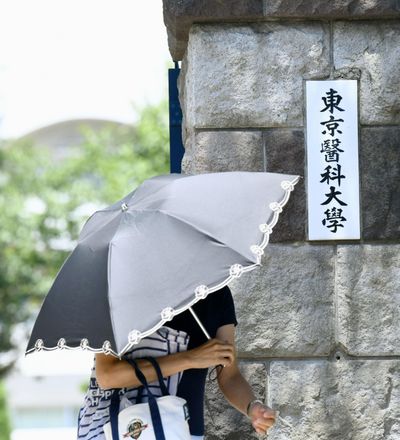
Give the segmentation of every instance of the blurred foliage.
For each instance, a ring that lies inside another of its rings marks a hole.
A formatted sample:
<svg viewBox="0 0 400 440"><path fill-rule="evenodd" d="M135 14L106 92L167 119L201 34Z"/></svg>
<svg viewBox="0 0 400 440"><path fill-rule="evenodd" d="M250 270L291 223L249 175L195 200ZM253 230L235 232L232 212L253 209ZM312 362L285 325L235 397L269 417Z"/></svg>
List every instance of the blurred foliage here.
<svg viewBox="0 0 400 440"><path fill-rule="evenodd" d="M7 403L5 386L3 381L0 381L0 431L2 440L10 440L11 436L11 426L9 413Z"/></svg>
<svg viewBox="0 0 400 440"><path fill-rule="evenodd" d="M147 105L139 111L139 119L134 126L106 126L98 131L82 126L84 141L78 146L71 147L63 157L57 157L57 153L46 147L36 145L27 138L5 142L0 145L0 351L0 378L11 368L16 358L25 347L15 337L17 324L26 322L23 339L28 337L39 309L55 275L74 246L79 232L85 221L94 211L118 200L130 192L146 179L155 175L169 173L168 101L163 101L157 105Z"/></svg>
<svg viewBox="0 0 400 440"><path fill-rule="evenodd" d="M79 390L82 394L86 394L89 388L90 384L90 378L87 380L82 382L79 386Z"/></svg>

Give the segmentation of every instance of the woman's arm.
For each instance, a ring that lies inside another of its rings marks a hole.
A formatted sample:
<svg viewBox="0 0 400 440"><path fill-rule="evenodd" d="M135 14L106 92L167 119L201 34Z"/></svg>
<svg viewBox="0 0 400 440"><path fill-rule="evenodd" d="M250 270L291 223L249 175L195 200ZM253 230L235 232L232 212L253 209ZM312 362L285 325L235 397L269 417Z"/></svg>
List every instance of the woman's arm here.
<svg viewBox="0 0 400 440"><path fill-rule="evenodd" d="M182 371L193 368L206 368L220 364L231 365L234 357L234 349L232 344L220 341L221 340L211 339L206 343L196 348L184 352L176 353L157 358L159 364L164 378L170 376ZM125 360L120 360L112 355L106 355L102 353L96 353L96 379L101 389L118 388L133 388L141 385L132 366ZM155 371L150 362L143 360L138 360L138 365L149 383L153 382L157 380L157 376Z"/></svg>
<svg viewBox="0 0 400 440"><path fill-rule="evenodd" d="M102 353L96 353L96 379L101 389L118 388L133 388L141 385L132 366L125 360L120 360L112 355L106 355ZM172 375L189 368L188 360L185 352L181 352L158 358L159 365L165 377ZM157 380L157 376L155 371L150 362L142 359L137 361L139 367L144 374L148 382L152 382Z"/></svg>
<svg viewBox="0 0 400 440"><path fill-rule="evenodd" d="M236 352L234 348L234 360L230 365L226 365L220 372L218 376L218 383L222 392L231 405L245 415L249 417L256 432L263 433L275 423L275 411L265 405L258 403L251 405L250 414L246 414L249 403L256 399L252 389L248 382L242 375L237 365ZM232 324L220 326L217 332L216 338L229 343L234 347L235 333L235 326Z"/></svg>

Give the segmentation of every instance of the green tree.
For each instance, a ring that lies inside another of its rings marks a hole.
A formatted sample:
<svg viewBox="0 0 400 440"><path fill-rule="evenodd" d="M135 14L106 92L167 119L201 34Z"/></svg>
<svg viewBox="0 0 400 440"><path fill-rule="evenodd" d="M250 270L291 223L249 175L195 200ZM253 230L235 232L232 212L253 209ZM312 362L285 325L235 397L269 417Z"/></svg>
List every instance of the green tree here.
<svg viewBox="0 0 400 440"><path fill-rule="evenodd" d="M118 128L106 127L98 132L82 126L84 140L81 145L71 148L66 157L57 160L53 152L44 146L37 146L27 139L5 142L0 147L0 327L0 379L12 366L19 353L21 340L17 341L15 335L18 328L23 330L24 338L28 337L40 306L60 266L74 246L79 232L84 222L92 212L121 198L149 177L169 173L168 104L165 100L157 105L149 105L139 110L140 117L134 127Z"/></svg>
<svg viewBox="0 0 400 440"><path fill-rule="evenodd" d="M11 427L10 420L7 403L6 396L6 392L3 381L0 381L0 431L2 440L9 440L11 435Z"/></svg>

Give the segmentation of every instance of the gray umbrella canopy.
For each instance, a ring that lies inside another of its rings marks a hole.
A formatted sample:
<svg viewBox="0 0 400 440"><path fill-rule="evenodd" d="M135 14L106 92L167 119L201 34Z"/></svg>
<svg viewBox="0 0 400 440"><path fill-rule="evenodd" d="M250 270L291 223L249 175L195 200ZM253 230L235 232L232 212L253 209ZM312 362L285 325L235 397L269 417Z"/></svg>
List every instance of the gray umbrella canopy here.
<svg viewBox="0 0 400 440"><path fill-rule="evenodd" d="M282 210L300 176L273 173L237 171L191 175L173 174L156 176L143 182L137 189L112 206L96 212L89 218L82 230L76 247L64 263L43 303L32 332L26 352L64 348L81 348L121 356L144 337L153 333L168 321L211 293L222 288L234 278L260 265L265 246Z"/></svg>

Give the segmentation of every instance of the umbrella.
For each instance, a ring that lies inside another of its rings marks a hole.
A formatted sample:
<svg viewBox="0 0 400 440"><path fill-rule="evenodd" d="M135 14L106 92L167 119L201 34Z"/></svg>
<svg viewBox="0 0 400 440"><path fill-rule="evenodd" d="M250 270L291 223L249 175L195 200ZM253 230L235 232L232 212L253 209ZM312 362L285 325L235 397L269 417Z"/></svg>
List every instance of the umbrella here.
<svg viewBox="0 0 400 440"><path fill-rule="evenodd" d="M120 201L102 210L96 211L86 222L79 236L77 245L65 261L43 303L34 325L25 354L36 351L62 349L87 349L96 352L111 353L119 358L143 338L150 335L176 315L188 309L198 301L226 285L233 279L261 265L261 259L273 228L300 176L275 173L233 171L190 175L173 173L148 179Z"/></svg>

